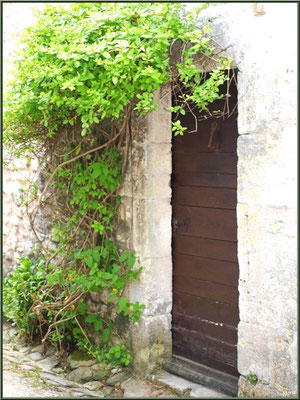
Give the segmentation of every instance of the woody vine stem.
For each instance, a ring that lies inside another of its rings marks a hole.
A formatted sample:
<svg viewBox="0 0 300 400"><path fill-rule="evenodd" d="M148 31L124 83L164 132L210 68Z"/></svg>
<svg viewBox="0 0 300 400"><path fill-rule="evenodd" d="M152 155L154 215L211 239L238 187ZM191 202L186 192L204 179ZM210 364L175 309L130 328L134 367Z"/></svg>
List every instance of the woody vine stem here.
<svg viewBox="0 0 300 400"><path fill-rule="evenodd" d="M44 10L39 12L37 24L27 29L21 39L22 46L15 58L14 78L5 94L4 117L4 143L12 159L26 156L29 164L32 156L39 160L46 183L31 182L23 188L22 201L39 244L33 257L23 257L15 270L4 282L4 312L7 317L16 322L27 336L54 343L62 352L75 344L101 360L123 365L129 365L131 356L115 325L117 318L130 318L134 323L138 321L144 306L138 302L132 304L123 293L127 285L139 277L142 267L136 267L136 257L132 249L121 251L115 239L116 221L120 201L119 192L125 174L132 136L130 128L133 113L138 116L157 109L152 93L164 85L172 85L176 102L168 109L175 114L190 112L194 117L196 132L198 119L194 113L195 107L204 118L212 117L207 106L220 97L218 87L229 80L230 59L219 58L220 49L215 50L209 37L211 30L208 22L197 28L198 15L207 4L192 12L183 12L183 6L177 3L75 3L66 8L61 5L47 5ZM36 228L36 219L41 216L50 218L55 248L46 247ZM182 135L186 130L175 117L172 128L174 135ZM98 296L102 299L101 308L94 307L89 299ZM216 65L210 74L205 74L206 62ZM213 116L229 115L230 111L225 107ZM94 331L101 332L100 343L94 340ZM176 53L175 62L172 52Z"/></svg>

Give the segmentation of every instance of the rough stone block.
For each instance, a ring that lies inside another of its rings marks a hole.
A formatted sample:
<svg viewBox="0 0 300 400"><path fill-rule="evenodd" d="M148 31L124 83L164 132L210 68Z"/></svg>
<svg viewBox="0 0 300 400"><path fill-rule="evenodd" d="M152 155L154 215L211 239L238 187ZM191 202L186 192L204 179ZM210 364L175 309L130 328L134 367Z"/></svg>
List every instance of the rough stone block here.
<svg viewBox="0 0 300 400"><path fill-rule="evenodd" d="M239 248L244 249L239 254L240 277L239 286L240 291L247 290L254 298L268 300L271 306L276 298L289 299L296 299L297 295L297 291L296 272L297 268L296 253L296 239L282 234L266 232L267 225L267 221L261 223L260 219L265 220L261 212L255 217L249 213L248 223L248 227L244 229L239 229ZM244 242L248 241L243 248Z"/></svg>
<svg viewBox="0 0 300 400"><path fill-rule="evenodd" d="M84 384L83 383L83 387L89 390L93 391L101 389L103 386L103 384L101 382L97 381L92 381L88 382Z"/></svg>
<svg viewBox="0 0 300 400"><path fill-rule="evenodd" d="M239 385L238 398L265 398L269 399L278 398L298 398L297 390L287 390L287 388L284 388L279 385L274 386L269 384L265 381L259 380L252 385L245 377L241 376L239 380Z"/></svg>
<svg viewBox="0 0 300 400"><path fill-rule="evenodd" d="M166 257L170 256L171 250L171 214L172 210L169 199L149 199L145 200L133 199L133 245L138 254L141 258L154 257Z"/></svg>
<svg viewBox="0 0 300 400"><path fill-rule="evenodd" d="M296 88L295 73L296 67L295 60L290 61L293 67L281 66L277 65L275 69L270 60L264 65L249 64L244 68L243 73L239 75L239 115L238 126L240 134L246 134L264 131L265 127L280 116L286 122L295 120L296 116L295 109L296 99L295 86ZM282 80L286 80L286 86L277 83Z"/></svg>
<svg viewBox="0 0 300 400"><path fill-rule="evenodd" d="M171 178L170 174L158 174L150 176L144 175L140 175L140 179L133 181L133 194L134 198L171 198L171 188L170 184Z"/></svg>
<svg viewBox="0 0 300 400"><path fill-rule="evenodd" d="M139 142L135 140L132 141L131 154L131 169L132 179L134 179L140 172L144 170L144 168L146 157L145 145L144 142Z"/></svg>
<svg viewBox="0 0 300 400"><path fill-rule="evenodd" d="M216 390L209 388L197 383L192 382L182 377L177 376L170 373L166 371L162 371L155 375L155 380L173 389L175 389L183 393L188 392L190 398L194 398L198 399L203 398L214 398L212 399L221 398L227 398L228 396Z"/></svg>
<svg viewBox="0 0 300 400"><path fill-rule="evenodd" d="M237 234L238 241L237 245L238 253L239 271L240 269L239 275L239 279L242 280L247 281L249 277L249 260L250 248L248 244L248 229L249 231L248 222L248 215L249 213L247 204L238 203L236 208L237 216L237 227L238 225Z"/></svg>
<svg viewBox="0 0 300 400"><path fill-rule="evenodd" d="M239 373L245 376L251 373L256 375L261 379L271 380L272 370L271 364L272 356L272 343L273 337L270 333L274 334L274 331L269 329L264 326L248 323L241 321L238 327L238 369Z"/></svg>
<svg viewBox="0 0 300 400"><path fill-rule="evenodd" d="M132 198L127 196L122 196L121 201L121 203L118 210L119 210L118 214L119 220L119 222L123 222L126 224L130 224L130 223L132 216Z"/></svg>
<svg viewBox="0 0 300 400"><path fill-rule="evenodd" d="M125 175L125 178L122 185L120 189L119 195L122 197L124 196L129 197L133 196L132 195L132 184L131 175Z"/></svg>
<svg viewBox="0 0 300 400"><path fill-rule="evenodd" d="M88 367L80 367L76 369L75 369L69 373L68 378L70 380L75 382L82 383L89 381L106 379L110 375L110 371L107 369L98 369L96 370L92 368Z"/></svg>
<svg viewBox="0 0 300 400"><path fill-rule="evenodd" d="M158 174L171 174L172 170L171 146L170 144L164 144L158 143L154 144L149 142L145 147L147 160L146 163L147 175L154 176Z"/></svg>
<svg viewBox="0 0 300 400"><path fill-rule="evenodd" d="M89 367L93 365L97 362L95 359L93 359L85 353L81 351L74 351L68 356L67 361L67 363L69 367L73 370L80 367Z"/></svg>
<svg viewBox="0 0 300 400"><path fill-rule="evenodd" d="M142 382L139 380L132 378L130 378L121 384L121 388L125 391L123 397L126 398L150 398L152 393L151 387L146 382Z"/></svg>
<svg viewBox="0 0 300 400"><path fill-rule="evenodd" d="M119 383L123 382L131 377L132 374L128 371L123 371L118 373L117 373L109 378L108 379L106 382L107 385L113 386L117 383Z"/></svg>
<svg viewBox="0 0 300 400"><path fill-rule="evenodd" d="M297 375L296 368L295 337L292 332L284 328L278 329L262 325L246 323L241 321L238 328L238 369L241 374L245 376L251 373L257 375L258 379L269 383L273 387L280 392L291 392L296 391Z"/></svg>
<svg viewBox="0 0 300 400"><path fill-rule="evenodd" d="M133 364L134 369L137 375L150 376L153 371L168 361L171 355L172 346L171 335L171 314L166 314L164 315L160 315L148 317L141 317L138 323L131 326L133 350L134 353Z"/></svg>
<svg viewBox="0 0 300 400"><path fill-rule="evenodd" d="M155 110L147 115L147 121L148 127L147 138L150 142L155 143L170 143L172 135L171 132L171 112L166 110L167 107L171 106L171 89L169 85L165 85L167 86L161 88L161 90L155 92L154 98L157 103L159 110Z"/></svg>
<svg viewBox="0 0 300 400"><path fill-rule="evenodd" d="M291 347L295 349L295 342L291 342L289 337L286 334L286 332L279 332L273 343L273 371L272 377L271 384L276 387L281 391L297 391L297 381L298 375L295 370L296 362L297 364L296 354L289 351Z"/></svg>
<svg viewBox="0 0 300 400"><path fill-rule="evenodd" d="M296 207L296 147L296 129L295 125L283 127L279 125L276 129L266 128L258 134L239 136L238 141L238 203L264 204L276 207Z"/></svg>
<svg viewBox="0 0 300 400"><path fill-rule="evenodd" d="M254 386L246 379L242 376L239 379L238 387L239 385L238 396L239 398L243 398L245 397L250 398L254 397Z"/></svg>
<svg viewBox="0 0 300 400"><path fill-rule="evenodd" d="M241 321L243 321L252 324L262 324L270 329L275 328L279 328L281 324L281 320L282 314L280 311L280 306L281 306L279 297L273 299L272 303L267 299L258 299L254 298L254 293L251 297L249 291L246 292L240 291L239 300L240 304L239 308Z"/></svg>
<svg viewBox="0 0 300 400"><path fill-rule="evenodd" d="M132 136L135 141L142 143L147 137L148 132L147 131L148 127L147 120L147 116L138 116L137 112L134 112L132 116L131 128L132 132Z"/></svg>
<svg viewBox="0 0 300 400"><path fill-rule="evenodd" d="M74 382L72 382L66 379L56 375L51 374L51 373L42 372L41 371L40 376L48 381L51 381L51 383L57 386L61 386L72 387L74 384Z"/></svg>
<svg viewBox="0 0 300 400"><path fill-rule="evenodd" d="M290 217L291 213L288 209L277 209L261 206L239 205L237 209L238 219L238 252L240 272L239 283L239 305L241 321L262 325L272 328L296 330L296 313L297 283L296 240L294 234L295 221Z"/></svg>
<svg viewBox="0 0 300 400"><path fill-rule="evenodd" d="M152 258L140 261L140 264L143 268L139 281L134 282L130 287L130 298L132 302L138 301L146 306L143 312L143 316L164 314L166 313L170 313L172 308L172 261L171 257L166 257L162 258Z"/></svg>

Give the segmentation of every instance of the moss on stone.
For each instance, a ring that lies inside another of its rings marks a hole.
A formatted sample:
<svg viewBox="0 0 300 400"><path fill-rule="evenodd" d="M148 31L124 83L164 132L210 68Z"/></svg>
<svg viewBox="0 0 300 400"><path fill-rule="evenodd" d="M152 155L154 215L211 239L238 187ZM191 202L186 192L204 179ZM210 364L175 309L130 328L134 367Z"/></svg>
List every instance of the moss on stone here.
<svg viewBox="0 0 300 400"><path fill-rule="evenodd" d="M73 361L87 361L91 359L91 357L87 354L82 351L75 350L70 354L69 359Z"/></svg>

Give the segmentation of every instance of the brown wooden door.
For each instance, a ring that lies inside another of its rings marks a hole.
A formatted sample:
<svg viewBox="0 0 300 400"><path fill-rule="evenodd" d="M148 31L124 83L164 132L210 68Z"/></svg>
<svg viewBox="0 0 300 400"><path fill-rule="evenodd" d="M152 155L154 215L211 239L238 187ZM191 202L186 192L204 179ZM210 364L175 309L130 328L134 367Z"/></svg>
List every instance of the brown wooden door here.
<svg viewBox="0 0 300 400"><path fill-rule="evenodd" d="M237 135L237 113L226 119L221 118L209 119L199 123L197 132L173 137L173 171L172 178L173 236L172 241L173 263L173 354L185 358L231 375L237 376L237 326L239 319L238 298L237 227L236 215L237 159L236 149ZM189 114L179 117L183 125L193 129L195 119ZM231 84L231 109L236 103L236 88ZM217 109L221 105L214 102L213 109ZM216 146L212 145L211 138L215 139Z"/></svg>

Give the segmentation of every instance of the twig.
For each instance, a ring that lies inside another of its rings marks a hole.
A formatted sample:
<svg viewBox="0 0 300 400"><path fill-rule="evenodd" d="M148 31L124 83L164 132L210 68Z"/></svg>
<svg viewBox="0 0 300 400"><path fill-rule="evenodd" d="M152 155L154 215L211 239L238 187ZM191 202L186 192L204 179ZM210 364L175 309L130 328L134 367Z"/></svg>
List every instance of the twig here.
<svg viewBox="0 0 300 400"><path fill-rule="evenodd" d="M75 318L75 319L81 331L87 340L90 345L91 347L92 345L86 334L81 325L76 317Z"/></svg>
<svg viewBox="0 0 300 400"><path fill-rule="evenodd" d="M53 327L61 323L65 322L74 318L75 317L68 317L70 318L63 319L55 322L51 324L48 328L47 332L42 340L42 344L43 343L47 340L48 337L51 332L52 327Z"/></svg>

